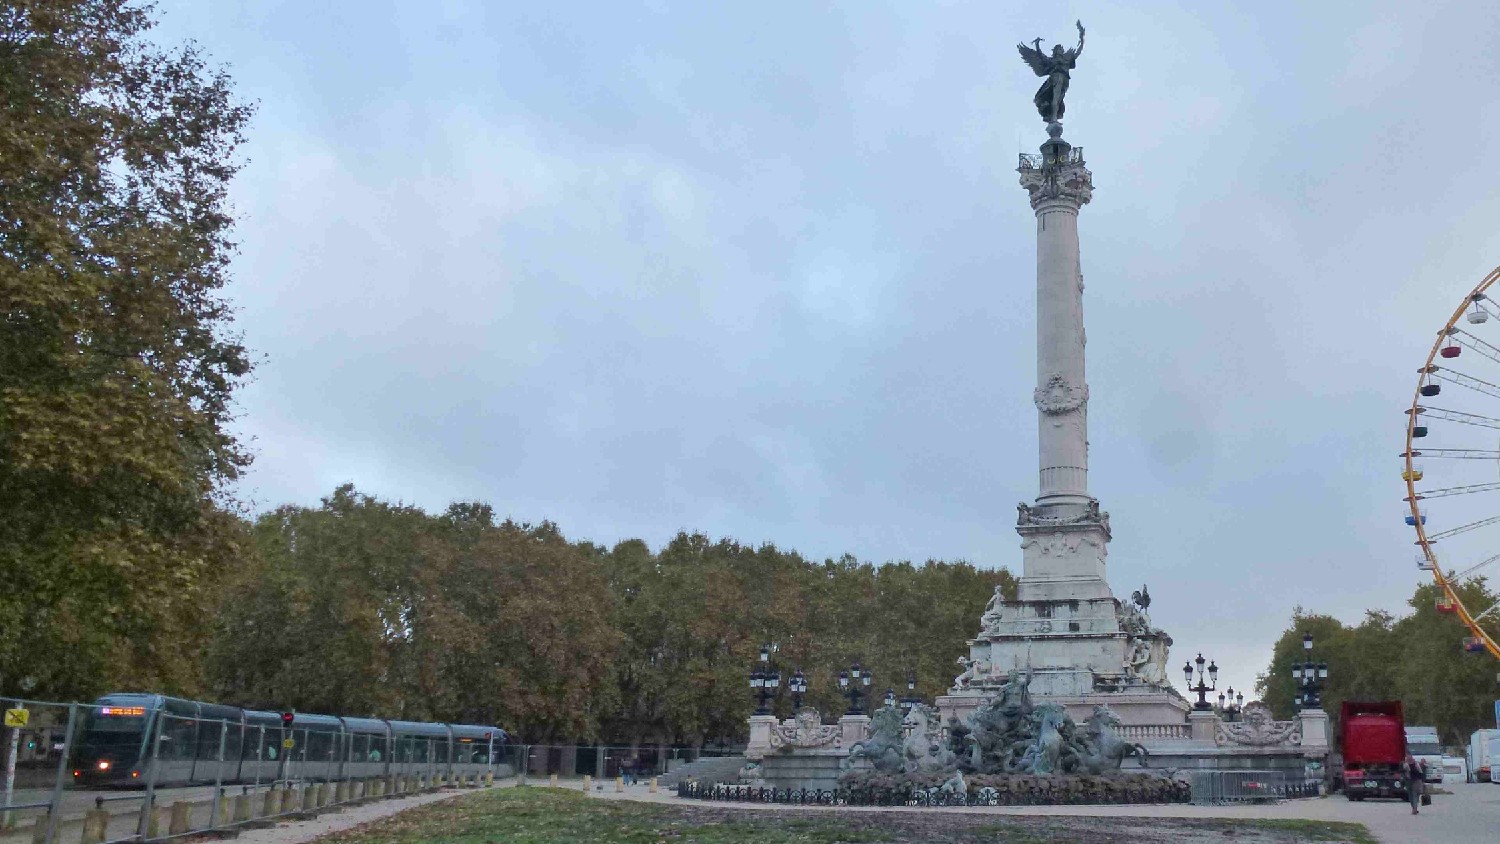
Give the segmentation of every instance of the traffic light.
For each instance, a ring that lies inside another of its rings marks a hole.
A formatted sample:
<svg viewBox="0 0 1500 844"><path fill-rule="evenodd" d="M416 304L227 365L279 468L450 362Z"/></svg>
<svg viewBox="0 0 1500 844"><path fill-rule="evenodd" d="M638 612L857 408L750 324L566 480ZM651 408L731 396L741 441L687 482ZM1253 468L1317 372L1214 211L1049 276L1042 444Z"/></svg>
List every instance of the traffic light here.
<svg viewBox="0 0 1500 844"><path fill-rule="evenodd" d="M284 728L288 728L292 726L295 718L295 713L291 711L286 711L281 713L281 720Z"/></svg>

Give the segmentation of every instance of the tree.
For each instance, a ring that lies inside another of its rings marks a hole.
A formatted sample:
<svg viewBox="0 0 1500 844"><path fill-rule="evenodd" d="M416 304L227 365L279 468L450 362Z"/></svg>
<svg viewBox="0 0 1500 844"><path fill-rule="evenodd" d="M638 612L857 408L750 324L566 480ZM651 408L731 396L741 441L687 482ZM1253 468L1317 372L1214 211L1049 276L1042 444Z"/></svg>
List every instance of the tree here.
<svg viewBox="0 0 1500 844"><path fill-rule="evenodd" d="M1271 665L1256 687L1279 718L1293 715L1294 683L1290 674L1292 664L1303 661L1302 635L1313 633L1315 658L1330 665L1330 674L1322 696L1323 708L1329 712L1336 735L1339 706L1345 700L1402 700L1407 724L1435 725L1445 745L1464 746L1474 730L1490 725L1493 719L1495 664L1487 655L1465 653L1460 646L1467 629L1452 615L1436 612L1435 605L1441 591L1433 583L1418 586L1409 602L1414 612L1398 618L1385 611L1370 610L1358 626L1348 627L1330 616L1309 614L1300 607L1295 610L1291 624L1274 645ZM1458 586L1466 606L1487 608L1499 601L1482 578L1474 578Z"/></svg>
<svg viewBox="0 0 1500 844"><path fill-rule="evenodd" d="M153 24L148 8L119 0L33 0L0 8L0 297L0 584L0 692L14 693L20 676L37 677L39 695L89 695L114 684L189 692L199 681L195 645L206 614L205 593L217 570L240 553L241 526L224 511L226 488L250 459L229 430L232 391L251 368L246 351L229 332L230 308L221 296L233 245L225 194L250 108L233 98L229 77L208 67L195 47L164 51L144 38Z"/></svg>
<svg viewBox="0 0 1500 844"><path fill-rule="evenodd" d="M266 709L294 708L341 714L401 716L429 710L427 702L412 692L410 646L417 633L415 617L423 598L418 582L425 537L434 530L427 515L416 508L382 502L343 485L314 509L286 506L260 517L253 528L256 555L225 582L207 661L214 699Z"/></svg>

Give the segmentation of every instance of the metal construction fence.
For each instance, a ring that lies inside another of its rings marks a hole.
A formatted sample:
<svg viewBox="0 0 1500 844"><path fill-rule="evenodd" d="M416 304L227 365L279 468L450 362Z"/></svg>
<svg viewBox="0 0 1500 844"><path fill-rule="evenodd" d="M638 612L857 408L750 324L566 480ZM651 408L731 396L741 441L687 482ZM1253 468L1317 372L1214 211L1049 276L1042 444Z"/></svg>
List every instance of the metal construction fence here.
<svg viewBox="0 0 1500 844"><path fill-rule="evenodd" d="M0 816L0 842L105 844L109 842L154 841L269 823L282 818L302 817L326 808L447 787L484 788L513 773L503 746L494 742L456 740L450 737L375 735L321 725L289 726L247 723L242 719L185 716L138 707L32 701L5 701L5 781Z"/></svg>
<svg viewBox="0 0 1500 844"><path fill-rule="evenodd" d="M1273 802L1285 799L1320 796L1322 783L1318 780L1309 780L1302 771L1264 770L1194 770L1187 773L1191 782L1192 804L1208 805L1241 802Z"/></svg>

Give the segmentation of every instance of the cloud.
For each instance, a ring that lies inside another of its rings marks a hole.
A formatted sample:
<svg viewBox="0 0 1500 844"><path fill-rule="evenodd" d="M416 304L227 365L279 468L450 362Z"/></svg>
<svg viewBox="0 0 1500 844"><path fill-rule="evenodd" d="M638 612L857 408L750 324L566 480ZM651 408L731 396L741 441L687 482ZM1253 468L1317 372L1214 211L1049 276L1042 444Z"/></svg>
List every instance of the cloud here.
<svg viewBox="0 0 1500 844"><path fill-rule="evenodd" d="M1482 5L1382 3L1352 12L1279 3L1229 10L1174 3L1047 12L964 2L938 8L444 4L440 14L338 5L305 17L288 4L233 8L165 1L166 37L196 36L262 104L234 200L246 215L234 290L247 340L268 357L243 399L243 428L261 451L244 490L263 505L314 502L338 481L433 508L476 497L521 520L555 519L572 535L607 543L636 535L658 544L683 527L832 557L847 551L869 560L959 558L1019 568L1011 507L1035 495L1034 221L1013 172L1016 151L1043 140L1030 100L1036 84L1010 45L1043 32L1062 41L1081 15L1090 39L1069 97L1068 133L1094 168L1097 195L1081 216L1090 361L1093 491L1115 516L1110 576L1121 593L1148 581L1157 617L1183 651L1217 657L1235 688L1249 687L1296 603L1356 620L1367 605L1399 609L1415 582L1394 460L1417 363L1460 296L1500 255L1499 202L1483 163L1500 153L1500 111L1487 107L1500 60L1475 33L1494 32L1500 12Z"/></svg>

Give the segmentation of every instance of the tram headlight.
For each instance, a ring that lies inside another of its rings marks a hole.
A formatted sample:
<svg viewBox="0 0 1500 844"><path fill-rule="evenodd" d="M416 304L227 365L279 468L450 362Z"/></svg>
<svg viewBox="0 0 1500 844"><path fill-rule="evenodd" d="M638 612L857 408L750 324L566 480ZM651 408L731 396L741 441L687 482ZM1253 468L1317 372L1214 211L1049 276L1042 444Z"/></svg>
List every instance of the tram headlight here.
<svg viewBox="0 0 1500 844"><path fill-rule="evenodd" d="M107 771L110 767L110 762L107 760L100 760L97 764L98 770L103 771Z"/></svg>

